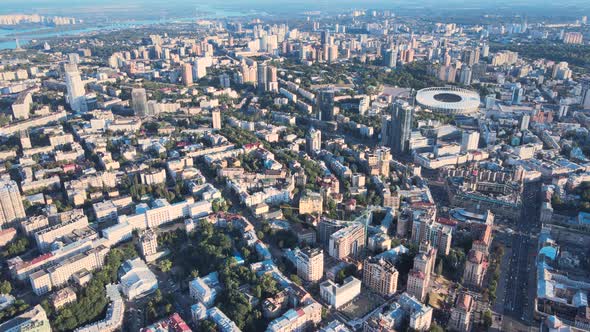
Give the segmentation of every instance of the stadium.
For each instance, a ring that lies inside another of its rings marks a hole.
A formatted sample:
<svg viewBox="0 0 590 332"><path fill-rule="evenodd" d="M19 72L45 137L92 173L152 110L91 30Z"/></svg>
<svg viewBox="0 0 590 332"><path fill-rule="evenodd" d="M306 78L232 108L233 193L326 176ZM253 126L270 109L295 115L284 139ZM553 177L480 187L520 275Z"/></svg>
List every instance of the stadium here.
<svg viewBox="0 0 590 332"><path fill-rule="evenodd" d="M473 113L478 110L480 103L480 98L478 93L465 89L454 87L432 87L419 90L416 95L416 102L422 107L437 113L452 115Z"/></svg>

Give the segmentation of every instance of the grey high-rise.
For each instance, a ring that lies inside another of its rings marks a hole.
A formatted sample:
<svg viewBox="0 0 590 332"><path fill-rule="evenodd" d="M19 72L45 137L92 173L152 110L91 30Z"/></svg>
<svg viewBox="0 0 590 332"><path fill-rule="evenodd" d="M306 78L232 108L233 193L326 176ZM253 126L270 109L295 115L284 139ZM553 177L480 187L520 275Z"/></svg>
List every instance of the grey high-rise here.
<svg viewBox="0 0 590 332"><path fill-rule="evenodd" d="M407 153L409 149L409 141L411 133L412 117L412 107L406 102L397 100L392 106L392 110L390 124L390 134L389 132L390 146L393 152L399 154Z"/></svg>
<svg viewBox="0 0 590 332"><path fill-rule="evenodd" d="M333 121L335 116L334 111L334 90L331 88L324 88L320 89L316 95L316 111L321 121Z"/></svg>
<svg viewBox="0 0 590 332"><path fill-rule="evenodd" d="M146 116L148 112L147 97L146 90L142 88L134 88L131 93L132 101L132 108L136 116L142 117Z"/></svg>

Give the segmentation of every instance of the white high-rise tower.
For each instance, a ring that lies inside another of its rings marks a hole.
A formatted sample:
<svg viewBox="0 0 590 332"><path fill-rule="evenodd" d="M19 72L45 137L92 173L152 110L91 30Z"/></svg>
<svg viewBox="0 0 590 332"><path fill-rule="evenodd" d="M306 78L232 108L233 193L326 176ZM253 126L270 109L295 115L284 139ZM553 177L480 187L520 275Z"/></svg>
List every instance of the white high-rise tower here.
<svg viewBox="0 0 590 332"><path fill-rule="evenodd" d="M64 65L64 71L65 79L67 90L67 101L72 109L78 112L82 111L83 112L87 111L87 107L86 103L84 82L82 82L80 74L76 65L69 63Z"/></svg>

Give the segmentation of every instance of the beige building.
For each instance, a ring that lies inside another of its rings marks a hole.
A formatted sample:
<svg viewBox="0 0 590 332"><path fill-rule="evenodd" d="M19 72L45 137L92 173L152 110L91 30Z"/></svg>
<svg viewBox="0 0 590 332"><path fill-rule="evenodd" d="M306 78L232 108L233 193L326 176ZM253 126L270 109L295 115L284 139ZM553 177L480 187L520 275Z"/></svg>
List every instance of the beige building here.
<svg viewBox="0 0 590 332"><path fill-rule="evenodd" d="M329 245L329 255L338 259L343 259L349 256L355 256L361 252L365 246L366 240L364 224L356 223L339 230L330 236Z"/></svg>
<svg viewBox="0 0 590 332"><path fill-rule="evenodd" d="M77 297L75 291L70 287L66 287L53 293L50 297L51 303L55 310L56 310L68 304L76 301Z"/></svg>
<svg viewBox="0 0 590 332"><path fill-rule="evenodd" d="M163 168L159 170L151 170L144 172L140 173L141 179L141 183L148 185L152 185L165 183L166 181L166 172Z"/></svg>
<svg viewBox="0 0 590 332"><path fill-rule="evenodd" d="M268 326L266 332L294 332L314 330L315 325L319 323L321 320L322 305L312 300L311 300L302 306L296 309L291 309L281 316L272 321Z"/></svg>
<svg viewBox="0 0 590 332"><path fill-rule="evenodd" d="M309 191L305 191L301 196L299 200L299 214L321 214L323 209L323 199L321 194Z"/></svg>
<svg viewBox="0 0 590 332"><path fill-rule="evenodd" d="M31 274L29 277L32 288L36 295L41 295L50 291L54 288L63 285L69 281L75 273L84 270L92 271L103 266L105 258L110 249L102 245L69 258L55 263L48 267Z"/></svg>
<svg viewBox="0 0 590 332"><path fill-rule="evenodd" d="M394 264L384 259L376 259L365 259L363 266L363 283L369 288L381 295L388 296L395 294L397 290L397 285L399 273L395 268Z"/></svg>
<svg viewBox="0 0 590 332"><path fill-rule="evenodd" d="M24 332L28 331L41 332L51 332L51 327L45 311L41 305L37 305L29 310L1 324L0 325L0 331L7 332Z"/></svg>
<svg viewBox="0 0 590 332"><path fill-rule="evenodd" d="M11 223L25 218L26 216L23 204L21 195L18 187L15 181L9 180L11 181L0 181L0 227L5 224Z"/></svg>
<svg viewBox="0 0 590 332"><path fill-rule="evenodd" d="M157 234L153 229L148 228L141 233L139 241L141 255L143 256L146 261L148 261L148 257L150 257L156 254L158 245L157 240Z"/></svg>
<svg viewBox="0 0 590 332"><path fill-rule="evenodd" d="M413 296L419 300L419 301L424 302L428 293L429 276L420 271L416 270L411 270L408 276L407 289L407 293Z"/></svg>
<svg viewBox="0 0 590 332"><path fill-rule="evenodd" d="M221 110L215 109L211 111L212 121L212 128L215 129L221 129L222 125L221 116L221 112L219 111Z"/></svg>
<svg viewBox="0 0 590 332"><path fill-rule="evenodd" d="M307 281L314 282L321 280L323 276L324 264L324 255L322 249L315 248L313 249L304 249L300 251L297 257L297 272L298 276Z"/></svg>
<svg viewBox="0 0 590 332"><path fill-rule="evenodd" d="M466 285L476 287L481 287L487 269L488 263L486 256L483 252L472 249L469 253L465 264L465 268L463 276L463 280Z"/></svg>
<svg viewBox="0 0 590 332"><path fill-rule="evenodd" d="M58 239L75 231L84 228L88 226L88 218L84 215L82 210L73 210L73 212L80 212L78 213L67 214L69 219L49 227L37 231L34 236L38 247L40 251L45 252L49 250L52 243Z"/></svg>
<svg viewBox="0 0 590 332"><path fill-rule="evenodd" d="M449 322L448 329L453 331L466 332L470 331L471 327L471 320L472 312L475 306L475 302L471 295L464 293L460 293L457 297L455 305L451 311L451 316Z"/></svg>

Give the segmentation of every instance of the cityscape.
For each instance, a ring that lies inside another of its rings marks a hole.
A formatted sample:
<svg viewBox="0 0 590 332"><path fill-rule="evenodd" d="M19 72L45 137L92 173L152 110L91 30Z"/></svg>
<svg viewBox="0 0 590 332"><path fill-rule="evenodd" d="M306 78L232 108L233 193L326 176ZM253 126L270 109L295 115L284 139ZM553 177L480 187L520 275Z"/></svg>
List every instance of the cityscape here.
<svg viewBox="0 0 590 332"><path fill-rule="evenodd" d="M516 331L569 332L590 331L590 25L590 3L583 1L401 1L229 1L225 2L110 0L8 1L0 10L0 331L5 332L190 332L255 332Z"/></svg>

